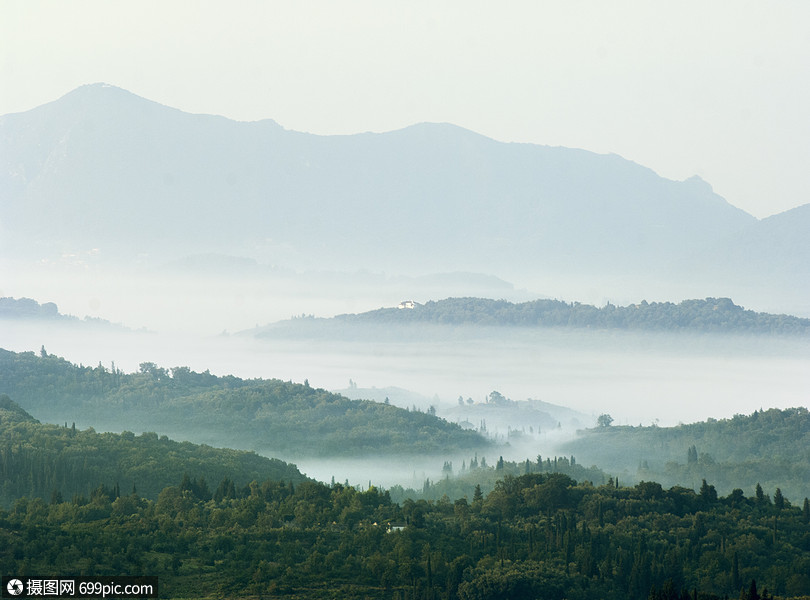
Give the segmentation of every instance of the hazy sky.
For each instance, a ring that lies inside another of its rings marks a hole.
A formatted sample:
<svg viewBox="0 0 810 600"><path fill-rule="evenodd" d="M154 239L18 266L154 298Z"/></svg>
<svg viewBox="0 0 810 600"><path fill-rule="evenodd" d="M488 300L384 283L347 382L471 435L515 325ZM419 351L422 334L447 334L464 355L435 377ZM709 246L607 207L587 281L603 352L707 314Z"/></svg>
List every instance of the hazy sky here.
<svg viewBox="0 0 810 600"><path fill-rule="evenodd" d="M73 1L1 0L0 5L0 114L27 110L61 96L79 85L103 81L185 111L218 114L239 120L274 119L286 128L322 134L391 130L422 121L451 122L499 140L578 147L602 153L613 152L650 167L663 176L679 180L698 173L731 203L761 218L810 201L810 2L613 1L381 1L278 2L274 1Z"/></svg>

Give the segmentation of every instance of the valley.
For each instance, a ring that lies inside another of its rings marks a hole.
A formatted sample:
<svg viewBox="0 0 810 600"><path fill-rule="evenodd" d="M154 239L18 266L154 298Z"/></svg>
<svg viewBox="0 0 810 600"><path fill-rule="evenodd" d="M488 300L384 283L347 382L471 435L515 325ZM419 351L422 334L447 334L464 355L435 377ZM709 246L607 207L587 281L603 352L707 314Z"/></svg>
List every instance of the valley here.
<svg viewBox="0 0 810 600"><path fill-rule="evenodd" d="M165 598L379 598L389 600L492 600L525 598L635 600L807 599L810 595L810 303L810 204L757 218L717 194L701 176L672 180L616 154L529 143L506 143L449 123L420 123L384 132L326 136L291 130L269 119L247 122L177 110L112 85L92 83L28 111L0 116L0 551L0 575L51 571L84 575L157 574Z"/></svg>

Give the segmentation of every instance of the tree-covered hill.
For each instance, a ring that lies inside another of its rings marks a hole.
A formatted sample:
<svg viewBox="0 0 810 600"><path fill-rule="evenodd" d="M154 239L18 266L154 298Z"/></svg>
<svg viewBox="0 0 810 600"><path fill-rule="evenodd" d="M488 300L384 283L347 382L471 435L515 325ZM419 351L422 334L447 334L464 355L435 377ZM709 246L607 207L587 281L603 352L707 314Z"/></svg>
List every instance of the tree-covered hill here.
<svg viewBox="0 0 810 600"><path fill-rule="evenodd" d="M432 501L440 501L444 498L452 501L463 498L471 498L480 493L487 494L497 487L499 481L505 478L533 474L549 475L554 473L564 475L582 482L588 482L594 485L600 485L619 480L595 466L586 467L578 462L574 456L540 456L517 461L505 460L502 455L496 459L490 455L490 463L485 456L475 455L463 460L461 464L445 461L440 478L433 479L427 478L420 489L406 489L399 485L391 486L388 491L394 501L402 501L422 499Z"/></svg>
<svg viewBox="0 0 810 600"><path fill-rule="evenodd" d="M290 598L503 600L543 599L548 600L637 600L806 599L810 592L810 503L794 497L794 505L771 503L737 490L723 497L706 481L698 491L646 482L631 487L580 483L561 473L532 473L501 478L489 494L475 493L469 498L392 502L389 493L373 487L365 491L311 481L293 485L267 481L202 499L184 482L164 488L154 501L135 494L96 494L91 498L47 502L22 498L9 510L0 512L0 571L7 573L68 573L78 575L114 575L143 572L158 576L161 598Z"/></svg>
<svg viewBox="0 0 810 600"><path fill-rule="evenodd" d="M125 431L119 434L95 432L92 428L81 430L72 424L63 426L40 423L5 395L0 395L0 504L10 505L13 500L23 496L48 499L71 498L77 495L89 497L103 485L107 493L135 490L144 497L154 500L162 489L187 477L187 484L203 496L214 491L219 483L225 480L236 486L244 486L253 481L271 480L297 483L307 480L295 466L250 452L216 448L184 442L180 443L154 433L135 434Z"/></svg>
<svg viewBox="0 0 810 600"><path fill-rule="evenodd" d="M88 325L99 328L125 330L124 326L112 323L103 319L86 316L81 320L77 317L61 313L55 303L47 302L41 304L35 300L27 298L0 297L0 320L27 321L47 322L51 324L57 323L61 325L75 326L81 324Z"/></svg>
<svg viewBox="0 0 810 600"><path fill-rule="evenodd" d="M643 302L622 307L609 304L601 308L577 302L543 299L520 303L480 298L450 298L421 304L415 303L413 308L383 308L363 313L339 315L331 319L300 318L269 325L254 331L254 335L261 337L290 333L316 335L331 332L345 333L354 325L436 325L533 328L548 327L698 332L783 335L810 335L810 319L781 314L777 315L747 310L726 298L713 298L685 300L677 304L669 302Z"/></svg>
<svg viewBox="0 0 810 600"><path fill-rule="evenodd" d="M68 317L59 313L57 305L50 302L40 304L34 300L26 298L17 299L9 297L2 297L0 300L0 319L20 319L24 318L47 319L64 319Z"/></svg>
<svg viewBox="0 0 810 600"><path fill-rule="evenodd" d="M806 407L786 409L772 409L720 420L711 419L703 422L672 427L608 426L582 431L578 437L564 446L562 451L574 453L584 461L592 461L608 471L625 471L635 479L653 479L667 485L685 485L693 488L704 478L714 482L722 492L738 487L750 489L758 483L771 488L781 486L782 491L793 497L810 496L810 413Z"/></svg>
<svg viewBox="0 0 810 600"><path fill-rule="evenodd" d="M369 401L351 400L308 385L276 380L245 380L232 376L218 377L207 372L197 373L185 367L166 369L151 363L142 363L138 373L124 373L115 368L79 366L47 353L17 353L0 350L0 389L41 420L54 423L77 422L105 430L155 431L175 438L221 446L234 447L288 457L313 456L356 456L363 453L388 454L447 454L486 447L488 442L478 434L428 414Z"/></svg>

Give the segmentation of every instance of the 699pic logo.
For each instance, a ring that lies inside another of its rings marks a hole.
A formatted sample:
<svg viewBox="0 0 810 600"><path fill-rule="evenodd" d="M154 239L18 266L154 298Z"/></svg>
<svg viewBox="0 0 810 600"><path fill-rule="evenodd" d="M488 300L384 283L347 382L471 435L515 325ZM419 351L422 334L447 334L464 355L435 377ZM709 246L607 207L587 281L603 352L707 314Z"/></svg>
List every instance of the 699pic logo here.
<svg viewBox="0 0 810 600"><path fill-rule="evenodd" d="M12 596L18 596L22 594L24 590L24 585L22 581L18 579L10 579L7 584L6 588L8 593Z"/></svg>

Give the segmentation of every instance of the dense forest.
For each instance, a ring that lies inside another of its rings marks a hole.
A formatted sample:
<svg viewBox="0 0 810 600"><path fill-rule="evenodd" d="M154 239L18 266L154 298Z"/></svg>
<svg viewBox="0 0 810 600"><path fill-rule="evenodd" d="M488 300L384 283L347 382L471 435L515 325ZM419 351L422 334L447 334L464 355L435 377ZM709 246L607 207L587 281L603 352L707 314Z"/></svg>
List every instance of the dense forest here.
<svg viewBox="0 0 810 600"><path fill-rule="evenodd" d="M383 403L354 400L303 384L273 380L246 380L231 376L218 377L207 372L197 373L186 367L164 368L149 362L142 363L138 373L123 373L113 365L109 368L76 365L50 354L43 348L39 354L12 352L0 349L0 390L40 420L53 423L76 422L106 430L154 431L178 439L251 450L278 456L355 456L362 453L389 454L447 455L454 452L486 448L490 443L475 431L468 431L428 413L406 410Z"/></svg>
<svg viewBox="0 0 810 600"><path fill-rule="evenodd" d="M252 452L221 449L186 442L180 443L154 433L135 434L126 431L119 434L95 432L92 428L80 430L73 424L60 426L40 423L5 395L0 395L0 505L8 506L22 496L52 499L91 496L102 483L119 492L135 490L144 497L154 500L163 488L187 477L203 490L226 478L236 486L246 486L250 481L269 479L299 483L307 479L293 466L278 460L262 457Z"/></svg>
<svg viewBox="0 0 810 600"><path fill-rule="evenodd" d="M807 498L793 505L776 492L774 503L761 493L748 498L739 488L723 498L705 481L699 491L644 482L632 487L580 483L561 473L504 476L487 496L478 490L469 498L392 502L388 493L373 487L363 492L340 484L253 482L240 490L220 485L212 495L185 480L162 490L155 501L102 486L90 498L18 499L8 511L0 511L0 570L5 573L66 573L86 575L145 573L159 575L161 598L263 597L500 600L510 599L589 600L593 598L643 600L798 597L810 595L810 508Z"/></svg>
<svg viewBox="0 0 810 600"><path fill-rule="evenodd" d="M783 410L775 409L757 411L750 415L736 415L732 418L668 427L607 426L582 431L578 437L564 445L561 449L612 472L624 472L634 480L651 479L666 485L683 485L695 488L703 478L713 481L720 491L726 493L737 487L753 488L758 482L769 488L781 487L782 491L794 497L810 496L810 412L804 407Z"/></svg>
<svg viewBox="0 0 810 600"><path fill-rule="evenodd" d="M608 304L601 308L577 302L543 299L523 303L477 298L450 298L416 305L411 308L383 308L365 313L340 315L330 319L301 318L260 328L255 334L261 337L277 334L288 329L315 331L320 327L360 324L427 324L526 327L554 327L639 330L743 333L748 334L805 335L810 333L810 320L793 316L760 313L745 309L726 298L713 298L686 300L679 303L645 301L624 307Z"/></svg>
<svg viewBox="0 0 810 600"><path fill-rule="evenodd" d="M101 433L76 427L70 418L59 424L41 424L25 410L102 417L120 424L155 422L203 428L228 414L226 432L243 441L259 434L249 423L258 422L265 436L307 439L321 450L343 444L348 452L369 447L363 437L377 434L376 443L418 448L437 447L442 423L430 414L345 398L291 382L239 379L143 363L138 373L126 374L115 368L76 366L43 350L38 354L0 351L0 393L15 394L22 402L0 395L0 570L4 573L66 573L80 575L150 574L159 576L161 598L382 598L394 600L588 599L690 600L810 598L810 502L805 488L809 480L810 415L806 409L774 410L672 428L614 427L606 417L576 441L576 456L595 454L610 474L568 456L540 456L522 461L504 461L495 447L472 443L462 465L446 462L441 479L425 481L421 490L358 488L309 480L293 466L252 453L172 441L164 433ZM638 460L632 476L645 480L635 484L614 468ZM699 478L682 486L667 482L667 474L678 480ZM406 433L385 430L399 418ZM414 422L426 425L410 440ZM316 428L328 416L329 428ZM207 410L215 416L199 421Z"/></svg>
<svg viewBox="0 0 810 600"><path fill-rule="evenodd" d="M506 477L516 477L529 474L561 474L580 481L586 481L599 485L612 481L618 481L618 477L613 477L595 466L586 467L578 462L574 456L537 456L533 459L528 458L522 461L507 461L501 456L488 462L486 457L476 455L455 466L452 461L445 461L441 471L441 477L434 480L427 478L420 489L406 489L399 485L391 486L388 491L395 502L402 502L409 499L436 501L446 498L453 500L461 498L472 498L478 491L485 494L495 489L498 481Z"/></svg>

